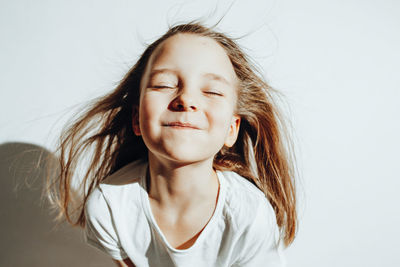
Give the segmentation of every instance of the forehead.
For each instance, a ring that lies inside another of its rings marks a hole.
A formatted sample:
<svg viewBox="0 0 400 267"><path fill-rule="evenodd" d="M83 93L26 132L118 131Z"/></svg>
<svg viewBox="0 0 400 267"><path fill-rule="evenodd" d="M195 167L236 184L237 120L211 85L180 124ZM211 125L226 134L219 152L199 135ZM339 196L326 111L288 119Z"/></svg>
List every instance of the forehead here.
<svg viewBox="0 0 400 267"><path fill-rule="evenodd" d="M162 42L154 51L149 60L147 68L150 71L159 68L165 68L193 74L196 73L210 73L224 77L227 80L234 84L236 83L236 75L232 64L224 48L217 42L211 38L194 34L180 33L170 37Z"/></svg>

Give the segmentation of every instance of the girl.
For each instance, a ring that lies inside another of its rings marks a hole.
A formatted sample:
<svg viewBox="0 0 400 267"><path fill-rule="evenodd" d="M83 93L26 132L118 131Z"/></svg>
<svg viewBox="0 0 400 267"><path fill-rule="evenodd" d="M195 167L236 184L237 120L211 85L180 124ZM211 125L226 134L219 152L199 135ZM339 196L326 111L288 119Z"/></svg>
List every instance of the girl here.
<svg viewBox="0 0 400 267"><path fill-rule="evenodd" d="M150 45L114 91L93 103L81 117L63 133L59 147L61 172L59 178L58 194L53 194L63 216L72 224L84 227L88 243L109 254L119 266L283 266L278 244L281 238L286 246L293 241L296 229L296 213L292 163L284 133L283 122L279 119L277 108L272 99L272 90L256 73L245 55L233 40L222 34L195 22L176 26ZM83 199L75 210L71 210L75 203L72 191L72 178L77 165L91 148L92 153L85 177L82 183Z"/></svg>

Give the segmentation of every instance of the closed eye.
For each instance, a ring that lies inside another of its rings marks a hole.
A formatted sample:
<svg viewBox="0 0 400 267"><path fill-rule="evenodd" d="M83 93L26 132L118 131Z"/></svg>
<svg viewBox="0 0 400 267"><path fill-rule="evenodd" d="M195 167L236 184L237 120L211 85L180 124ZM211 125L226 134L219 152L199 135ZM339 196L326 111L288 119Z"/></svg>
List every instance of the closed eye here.
<svg viewBox="0 0 400 267"><path fill-rule="evenodd" d="M209 95L222 96L223 96L223 94L217 91L205 91L204 93Z"/></svg>
<svg viewBox="0 0 400 267"><path fill-rule="evenodd" d="M155 85L151 87L155 88L169 88L172 86L164 85Z"/></svg>
<svg viewBox="0 0 400 267"><path fill-rule="evenodd" d="M151 86L151 88L158 89L171 89L176 88L172 86L162 85L157 85L155 86Z"/></svg>

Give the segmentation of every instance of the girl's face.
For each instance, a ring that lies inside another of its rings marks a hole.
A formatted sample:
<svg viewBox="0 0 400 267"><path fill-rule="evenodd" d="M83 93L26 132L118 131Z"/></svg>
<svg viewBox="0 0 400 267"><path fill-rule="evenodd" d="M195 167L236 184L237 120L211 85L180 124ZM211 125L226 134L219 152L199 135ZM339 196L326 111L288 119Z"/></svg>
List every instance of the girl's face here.
<svg viewBox="0 0 400 267"><path fill-rule="evenodd" d="M212 161L216 153L225 145L231 147L236 140L241 119L235 115L236 91L238 81L232 65L224 49L213 39L193 34L177 34L167 39L158 46L150 58L141 81L141 93L138 116L133 118L133 126L135 134L141 135L150 153L161 160L167 160L179 163L188 163L208 160Z"/></svg>

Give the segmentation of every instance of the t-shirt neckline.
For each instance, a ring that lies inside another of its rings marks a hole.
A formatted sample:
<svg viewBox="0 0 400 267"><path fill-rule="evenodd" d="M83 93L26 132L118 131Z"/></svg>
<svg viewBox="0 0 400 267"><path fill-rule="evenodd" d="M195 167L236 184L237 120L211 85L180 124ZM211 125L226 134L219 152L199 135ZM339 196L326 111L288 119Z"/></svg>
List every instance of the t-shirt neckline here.
<svg viewBox="0 0 400 267"><path fill-rule="evenodd" d="M219 190L217 202L214 212L212 216L194 243L189 248L185 249L177 249L170 245L168 241L163 233L159 227L155 219L151 210L147 189L146 178L148 170L148 163L143 170L140 182L142 188L141 193L141 204L145 214L152 228L156 231L164 245L167 249L174 253L187 253L195 249L202 243L204 239L208 234L215 226L218 220L221 216L223 204L225 200L225 184L223 180L224 179L223 175L220 171L216 170L217 177L219 182Z"/></svg>

